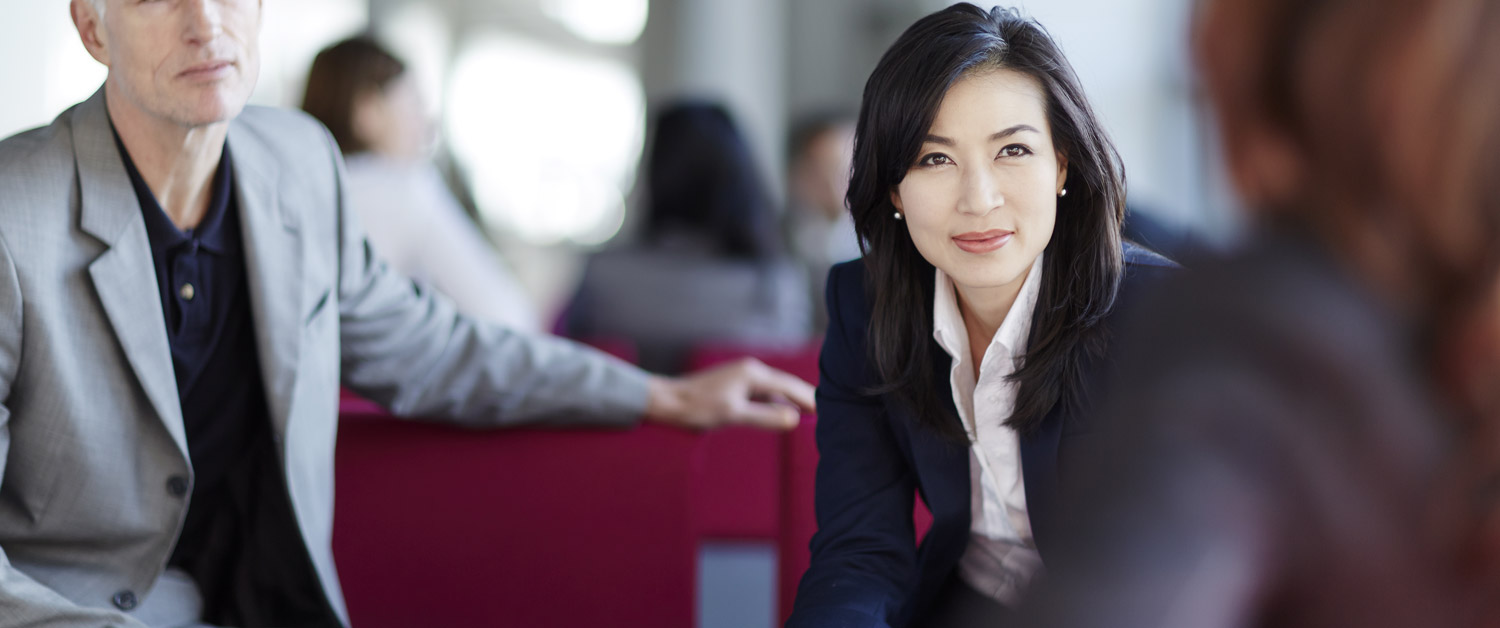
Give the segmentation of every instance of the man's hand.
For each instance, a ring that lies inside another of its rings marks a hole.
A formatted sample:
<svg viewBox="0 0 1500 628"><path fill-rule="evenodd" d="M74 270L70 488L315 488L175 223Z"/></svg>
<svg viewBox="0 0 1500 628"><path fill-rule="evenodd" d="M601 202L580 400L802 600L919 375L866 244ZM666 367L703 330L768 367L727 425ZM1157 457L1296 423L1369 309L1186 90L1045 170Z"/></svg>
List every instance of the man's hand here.
<svg viewBox="0 0 1500 628"><path fill-rule="evenodd" d="M770 429L786 430L797 426L801 413L814 411L814 387L796 377L772 368L753 358L746 358L732 363L696 372L680 378L653 377L650 383L646 419L685 428L700 429L734 425L746 425Z"/></svg>

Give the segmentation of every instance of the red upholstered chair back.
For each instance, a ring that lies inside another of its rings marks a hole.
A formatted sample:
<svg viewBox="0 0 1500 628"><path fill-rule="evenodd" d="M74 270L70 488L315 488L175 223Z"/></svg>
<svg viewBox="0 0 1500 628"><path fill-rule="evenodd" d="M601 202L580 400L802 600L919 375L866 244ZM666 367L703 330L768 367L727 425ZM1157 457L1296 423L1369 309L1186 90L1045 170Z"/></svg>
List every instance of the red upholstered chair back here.
<svg viewBox="0 0 1500 628"><path fill-rule="evenodd" d="M647 628L692 626L696 580L696 545L690 523L690 475L698 434L652 425L624 432L523 430L480 432L391 418L366 401L345 401L338 442L334 550L354 626L365 628L408 628L414 626L621 626Z"/></svg>

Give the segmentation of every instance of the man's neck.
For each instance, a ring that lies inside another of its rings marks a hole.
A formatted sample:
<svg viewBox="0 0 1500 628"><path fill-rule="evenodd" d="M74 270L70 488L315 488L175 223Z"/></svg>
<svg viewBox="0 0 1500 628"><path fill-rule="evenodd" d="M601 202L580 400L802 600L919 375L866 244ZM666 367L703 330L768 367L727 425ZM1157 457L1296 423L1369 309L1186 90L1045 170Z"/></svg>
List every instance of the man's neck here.
<svg viewBox="0 0 1500 628"><path fill-rule="evenodd" d="M121 95L106 86L106 101L109 115L115 129L141 176L164 211L175 226L184 231L195 228L204 217L212 194L212 181L222 156L228 125L224 122L196 127L186 127L149 114L130 104Z"/></svg>

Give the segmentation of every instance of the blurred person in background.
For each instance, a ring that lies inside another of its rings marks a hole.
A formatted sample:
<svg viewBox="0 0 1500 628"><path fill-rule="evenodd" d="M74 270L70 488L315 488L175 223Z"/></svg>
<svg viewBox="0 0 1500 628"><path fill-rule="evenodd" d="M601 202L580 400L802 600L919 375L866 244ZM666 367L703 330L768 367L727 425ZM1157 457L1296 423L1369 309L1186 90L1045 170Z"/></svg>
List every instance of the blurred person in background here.
<svg viewBox="0 0 1500 628"><path fill-rule="evenodd" d="M70 12L82 45L109 70L100 90L47 125L0 141L0 514L0 625L60 628L231 625L239 628L348 625L331 547L335 445L341 384L403 417L425 417L478 427L529 425L626 428L647 421L693 429L741 423L785 430L813 405L810 385L750 360L681 378L656 376L560 338L526 335L457 311L449 301L395 273L372 251L349 204L339 149L322 125L301 112L246 106L260 69L260 0L71 0ZM422 579L421 573L392 573L394 578Z"/></svg>
<svg viewBox="0 0 1500 628"><path fill-rule="evenodd" d="M502 323L518 331L533 332L540 330L539 315L531 300L479 228L465 212L430 159L436 134L415 80L403 62L371 38L357 37L337 43L319 52L309 70L302 108L327 126L346 158L345 200L359 216L376 251L403 274L429 284L452 300L461 312Z"/></svg>
<svg viewBox="0 0 1500 628"><path fill-rule="evenodd" d="M1125 193L1123 165L1062 52L1041 26L1012 10L957 4L918 20L889 48L866 83L857 131L848 200L865 252L863 259L835 265L828 280L829 327L823 348L818 396L816 506L818 528L788 627L1002 625L1060 547L1056 529L1066 478L1087 461L1099 431L1112 418L1090 412L1104 362L1116 351L1110 338L1116 312L1174 264L1121 238ZM912 509L918 493L934 517L930 531L917 543Z"/></svg>
<svg viewBox="0 0 1500 628"><path fill-rule="evenodd" d="M776 213L771 195L757 171L748 144L727 111L718 104L686 102L665 106L657 117L646 166L646 211L644 229L637 242L591 255L563 324L566 334L576 338L617 338L634 342L644 369L673 373L682 369L689 350L703 343L728 343L774 348L796 347L809 338L811 308L804 275L783 251L776 229Z"/></svg>
<svg viewBox="0 0 1500 628"><path fill-rule="evenodd" d="M788 139L788 165L789 201L784 221L786 237L793 255L802 263L807 272L814 311L813 330L820 335L827 326L827 315L822 298L828 271L833 264L859 257L860 251L852 217L845 204L852 162L854 117L841 113L823 113L810 116L795 125Z"/></svg>
<svg viewBox="0 0 1500 628"><path fill-rule="evenodd" d="M1232 181L1259 223L1255 234L1234 254L1184 275L1151 300L1127 337L1107 409L1118 417L1123 448L1101 466L1093 496L1073 508L1076 541L1031 626L1140 628L1500 626L1500 175L1500 5L1490 0L1207 0L1199 5L1194 36L1197 64L1214 107Z"/></svg>

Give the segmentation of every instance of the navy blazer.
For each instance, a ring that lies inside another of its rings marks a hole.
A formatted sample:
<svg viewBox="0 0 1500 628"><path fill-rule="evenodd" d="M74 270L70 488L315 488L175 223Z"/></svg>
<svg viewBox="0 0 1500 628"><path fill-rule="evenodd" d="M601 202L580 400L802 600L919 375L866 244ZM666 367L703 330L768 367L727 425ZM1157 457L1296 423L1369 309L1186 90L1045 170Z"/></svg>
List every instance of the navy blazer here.
<svg viewBox="0 0 1500 628"><path fill-rule="evenodd" d="M969 447L919 425L912 415L885 397L865 393L880 381L865 345L871 307L865 295L864 263L857 260L832 267L826 287L830 324L821 353L816 438L820 456L816 479L816 514L819 528L811 543L811 566L802 578L788 627L869 627L904 626L925 613L953 573L968 542L971 519ZM1046 559L1055 528L1059 472L1096 429L1057 405L1038 430L1019 439L1028 512L1039 553ZM1176 267L1171 261L1143 248L1125 244L1125 272L1115 308L1105 324L1112 325L1143 285ZM952 359L933 341L931 373L939 389L947 390ZM918 547L912 514L916 494L920 494L935 520ZM1103 378L1098 364L1086 368L1090 382ZM951 416L958 416L950 395L941 395Z"/></svg>

